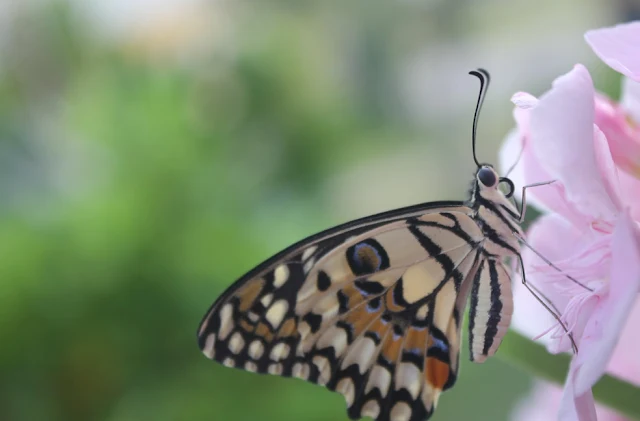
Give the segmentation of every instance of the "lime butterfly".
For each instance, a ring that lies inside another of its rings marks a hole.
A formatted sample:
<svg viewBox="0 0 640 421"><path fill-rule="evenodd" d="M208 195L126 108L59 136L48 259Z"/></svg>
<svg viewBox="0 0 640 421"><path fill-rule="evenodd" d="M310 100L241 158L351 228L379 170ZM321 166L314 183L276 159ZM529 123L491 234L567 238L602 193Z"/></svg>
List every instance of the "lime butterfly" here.
<svg viewBox="0 0 640 421"><path fill-rule="evenodd" d="M474 117L472 134L473 154L477 169L468 200L431 202L382 213L346 223L311 236L287 248L254 268L227 289L213 304L203 319L198 330L199 347L206 356L225 365L253 372L300 378L341 393L346 400L349 418L370 417L378 421L424 421L432 415L441 392L453 386L457 377L461 344L461 323L468 299L470 303L468 322L470 359L480 363L496 352L510 324L513 308L510 272L504 264L507 257L521 261L519 240L524 236L520 226L524 216L524 202L520 210L509 200L515 187L508 178L501 178L490 164L479 164L475 152L477 121L490 79L485 69L469 72L480 79L480 91ZM508 188L506 194L498 186L504 183Z"/></svg>

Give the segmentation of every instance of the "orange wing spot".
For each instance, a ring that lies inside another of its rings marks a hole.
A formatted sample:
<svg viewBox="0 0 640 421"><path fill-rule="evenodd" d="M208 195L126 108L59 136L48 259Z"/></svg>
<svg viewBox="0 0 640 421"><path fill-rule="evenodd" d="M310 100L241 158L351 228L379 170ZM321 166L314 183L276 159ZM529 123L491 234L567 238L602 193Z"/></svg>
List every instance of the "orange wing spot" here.
<svg viewBox="0 0 640 421"><path fill-rule="evenodd" d="M259 279L248 283L248 284L239 290L235 295L240 300L239 307L239 312L244 312L250 309L262 290L264 286L265 282L263 279Z"/></svg>
<svg viewBox="0 0 640 421"><path fill-rule="evenodd" d="M426 379L433 388L437 389L442 390L449 377L450 369L450 365L438 359L430 356L427 360L427 366L425 375Z"/></svg>
<svg viewBox="0 0 640 421"><path fill-rule="evenodd" d="M245 320L244 319L240 319L239 324L244 330L251 333L254 329L254 326Z"/></svg>
<svg viewBox="0 0 640 421"><path fill-rule="evenodd" d="M365 301L365 298L352 283L342 288L342 293L348 297L348 307L353 308L359 304Z"/></svg>
<svg viewBox="0 0 640 421"><path fill-rule="evenodd" d="M386 338L381 347L381 354L389 361L393 363L397 361L401 351L401 347L403 340L403 336L396 337L394 340L394 334L389 334Z"/></svg>
<svg viewBox="0 0 640 421"><path fill-rule="evenodd" d="M367 331L373 332L377 334L380 339L384 338L388 330L392 326L389 323L385 324L378 318L368 327Z"/></svg>
<svg viewBox="0 0 640 421"><path fill-rule="evenodd" d="M348 323L352 326L352 333L353 337L358 337L371 322L375 318L379 316L379 312L373 312L371 313L366 310L366 305L363 305L353 310L344 317L344 321Z"/></svg>
<svg viewBox="0 0 640 421"><path fill-rule="evenodd" d="M286 337L291 336L295 333L297 328L297 324L294 318L289 318L282 324L278 332L277 337Z"/></svg>
<svg viewBox="0 0 640 421"><path fill-rule="evenodd" d="M426 354L428 333L428 329L418 330L410 327L406 330L405 337L404 349L409 350L421 350L422 354Z"/></svg>
<svg viewBox="0 0 640 421"><path fill-rule="evenodd" d="M274 336L270 329L268 325L262 322L260 322L257 326L255 332L256 335L262 337L266 342L270 342L272 341Z"/></svg>
<svg viewBox="0 0 640 421"><path fill-rule="evenodd" d="M405 307L398 305L394 302L393 295L393 287L392 287L385 293L384 298L384 302L387 309L388 310L392 312L400 312L406 309Z"/></svg>

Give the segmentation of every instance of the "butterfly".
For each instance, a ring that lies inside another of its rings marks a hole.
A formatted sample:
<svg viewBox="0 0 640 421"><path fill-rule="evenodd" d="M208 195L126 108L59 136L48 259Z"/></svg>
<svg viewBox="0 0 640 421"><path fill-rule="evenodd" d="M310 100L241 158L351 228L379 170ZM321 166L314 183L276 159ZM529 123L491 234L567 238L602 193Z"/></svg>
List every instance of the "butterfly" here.
<svg viewBox="0 0 640 421"><path fill-rule="evenodd" d="M497 350L509 326L513 310L510 270L506 267L506 259L520 259L524 202L520 210L510 199L515 188L510 179L500 176L490 164L479 164L475 152L477 120L491 78L484 69L469 72L481 81L474 117L472 135L473 155L477 168L468 200L430 202L386 212L349 222L311 236L289 247L252 269L233 284L215 301L202 320L197 333L199 346L205 356L224 365L254 372L301 378L342 394L346 401L349 418L371 417L377 421L424 421L435 411L440 394L454 385L458 376L462 318L469 300L468 326L470 359L482 363Z"/></svg>

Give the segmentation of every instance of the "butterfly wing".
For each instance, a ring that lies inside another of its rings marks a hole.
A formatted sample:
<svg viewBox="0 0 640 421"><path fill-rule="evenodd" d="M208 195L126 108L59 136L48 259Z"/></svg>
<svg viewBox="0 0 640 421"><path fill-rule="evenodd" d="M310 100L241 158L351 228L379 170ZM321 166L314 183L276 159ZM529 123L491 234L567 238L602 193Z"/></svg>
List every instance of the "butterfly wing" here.
<svg viewBox="0 0 640 421"><path fill-rule="evenodd" d="M469 347L471 360L477 362L484 362L487 358L495 353L509 327L513 310L513 299L511 285L511 278L507 269L501 261L494 259L483 259L480 263L478 269L475 273L472 289L469 316Z"/></svg>
<svg viewBox="0 0 640 421"><path fill-rule="evenodd" d="M342 393L346 399L350 417L370 416L378 420L424 420L433 412L440 392L453 385L457 374L460 345L460 321L469 289L467 281L477 266L479 257L477 246L483 235L470 215L470 210L457 201L430 207L414 207L359 220L306 239L265 262L232 285L213 305L203 320L198 333L200 346L205 355L226 365L261 373L298 377Z"/></svg>

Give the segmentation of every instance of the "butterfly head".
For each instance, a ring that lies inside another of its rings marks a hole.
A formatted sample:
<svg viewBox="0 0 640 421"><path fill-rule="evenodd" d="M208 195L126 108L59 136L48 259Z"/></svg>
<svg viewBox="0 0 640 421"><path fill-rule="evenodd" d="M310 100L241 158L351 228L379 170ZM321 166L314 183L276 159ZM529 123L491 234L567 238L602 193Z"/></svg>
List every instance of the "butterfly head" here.
<svg viewBox="0 0 640 421"><path fill-rule="evenodd" d="M475 200L482 198L493 201L506 201L513 196L514 186L513 181L506 177L501 177L491 164L481 164L476 172L476 176L473 182L472 191L472 195ZM500 187L504 185L504 189Z"/></svg>
<svg viewBox="0 0 640 421"><path fill-rule="evenodd" d="M478 188L475 190L500 190L499 187L502 184L506 186L506 191L503 192L504 197L507 199L511 198L514 192L515 185L508 177L500 177L491 164L481 164L476 173L476 177L474 181Z"/></svg>
<svg viewBox="0 0 640 421"><path fill-rule="evenodd" d="M473 120L472 133L472 147L473 159L477 166L476 176L473 183L471 195L471 205L476 208L482 204L490 202L498 206L504 210L510 218L516 220L517 211L514 205L509 200L514 192L514 184L508 177L500 177L491 164L484 163L480 163L477 158L476 152L477 128L479 115L490 83L490 74L483 68L468 72L479 79L480 83L480 88ZM498 188L501 184L506 186L506 192Z"/></svg>

